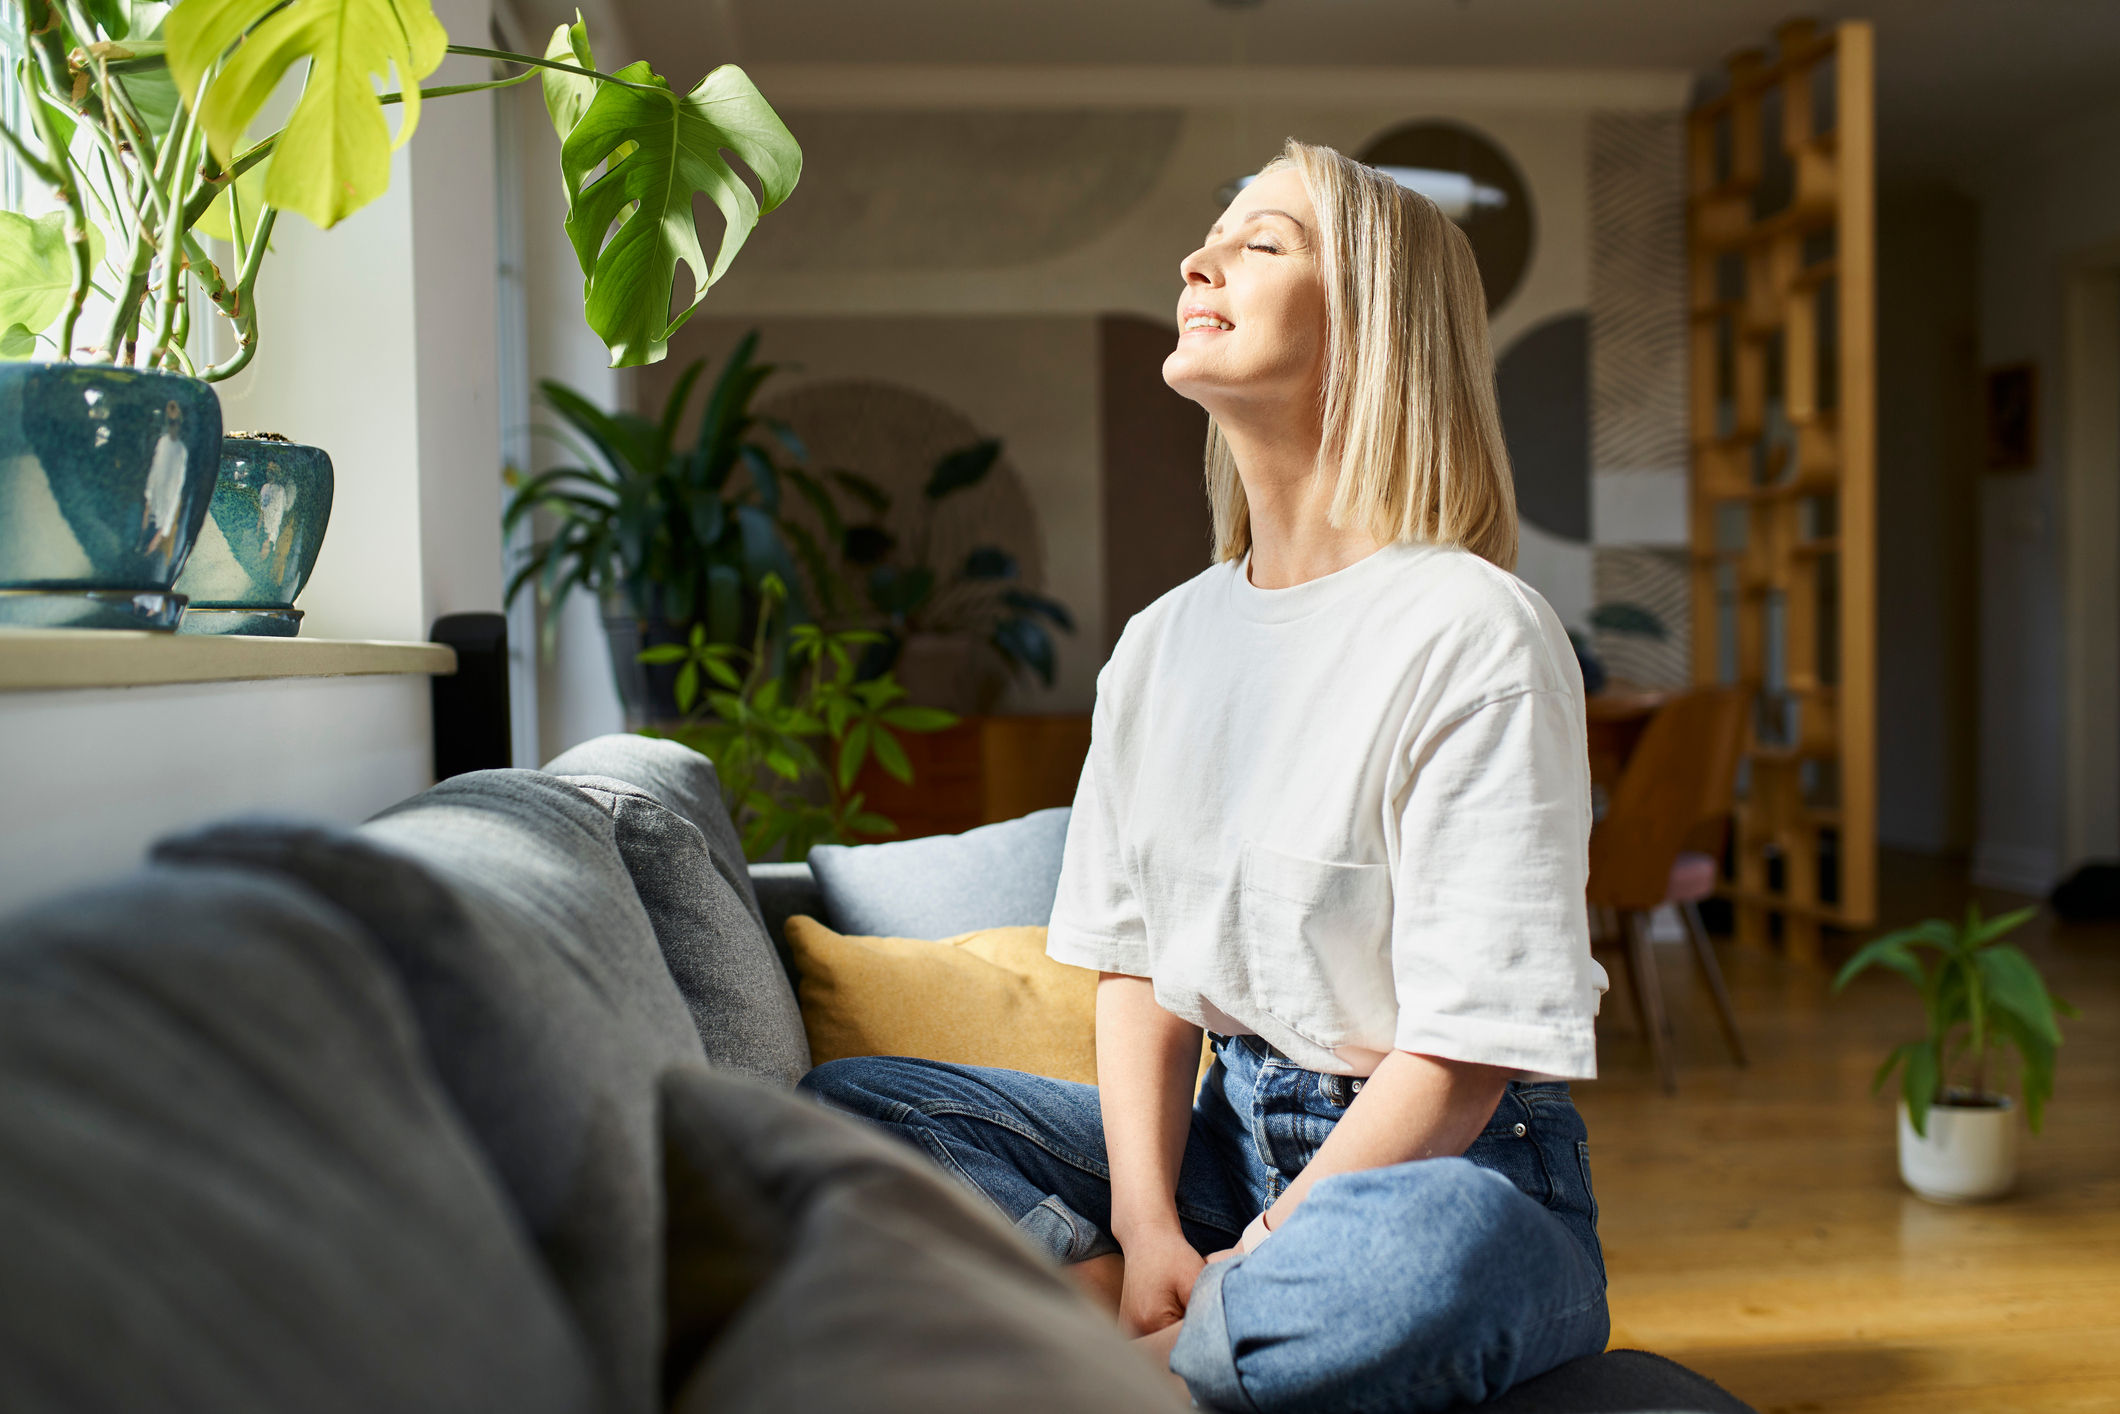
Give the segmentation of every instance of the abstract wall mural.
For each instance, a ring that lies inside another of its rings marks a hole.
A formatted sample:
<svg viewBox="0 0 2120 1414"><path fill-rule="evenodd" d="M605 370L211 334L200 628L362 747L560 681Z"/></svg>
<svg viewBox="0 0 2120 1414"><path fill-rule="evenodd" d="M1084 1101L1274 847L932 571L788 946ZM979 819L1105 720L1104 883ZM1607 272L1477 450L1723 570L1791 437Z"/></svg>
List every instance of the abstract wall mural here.
<svg viewBox="0 0 2120 1414"><path fill-rule="evenodd" d="M1585 544L1590 538L1590 469L1589 324L1583 313L1568 313L1541 323L1520 336L1500 358L1497 368L1497 396L1515 482L1520 517L1548 534L1566 541Z"/></svg>
<svg viewBox="0 0 2120 1414"><path fill-rule="evenodd" d="M1530 190L1514 162L1491 140L1463 124L1425 121L1396 127L1368 143L1357 154L1360 161L1377 166L1400 166L1463 173L1477 182L1500 190L1506 198L1498 208L1476 212L1463 223L1479 264L1490 314L1501 308L1518 287L1532 259L1536 240L1535 219Z"/></svg>

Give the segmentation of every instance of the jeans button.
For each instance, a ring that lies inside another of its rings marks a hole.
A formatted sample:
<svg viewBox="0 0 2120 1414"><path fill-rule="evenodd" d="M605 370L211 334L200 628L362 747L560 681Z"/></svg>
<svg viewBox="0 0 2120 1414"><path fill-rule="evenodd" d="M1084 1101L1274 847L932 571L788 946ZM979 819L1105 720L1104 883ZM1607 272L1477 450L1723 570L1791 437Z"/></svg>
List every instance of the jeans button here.
<svg viewBox="0 0 2120 1414"><path fill-rule="evenodd" d="M1518 1122L1513 1127L1513 1132L1516 1137L1524 1137L1527 1133L1527 1127L1523 1122Z"/></svg>

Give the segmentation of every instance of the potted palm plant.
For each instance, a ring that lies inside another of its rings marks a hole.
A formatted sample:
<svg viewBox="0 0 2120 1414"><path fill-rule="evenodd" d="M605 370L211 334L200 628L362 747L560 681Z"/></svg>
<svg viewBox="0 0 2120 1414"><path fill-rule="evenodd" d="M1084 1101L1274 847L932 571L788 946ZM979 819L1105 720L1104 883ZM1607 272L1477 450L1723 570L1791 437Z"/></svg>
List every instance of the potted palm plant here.
<svg viewBox="0 0 2120 1414"><path fill-rule="evenodd" d="M1899 1071L1898 1150L1901 1177L1914 1192L1933 1201L1955 1203L1997 1198L2012 1187L2016 1174L2015 1103L2005 1087L2004 1068L2013 1055L2020 1078L2026 1119L2036 1135L2053 1090L2060 1017L2074 1012L2050 995L2036 966L2020 949L2002 940L2036 913L2031 907L1986 920L1974 904L1961 925L1935 918L1877 939L1856 951L1832 983L1835 994L1873 965L1885 967L1906 977L1919 992L1926 1024L1925 1035L1894 1048L1875 1074L1873 1092Z"/></svg>
<svg viewBox="0 0 2120 1414"><path fill-rule="evenodd" d="M423 100L540 79L561 146L569 234L585 278L584 314L620 366L655 361L763 216L787 197L800 174L799 147L742 70L724 65L681 94L642 61L609 73L597 69L581 22L558 27L543 57L452 44L426 0L180 0L8 0L4 30L27 126L0 123L0 138L57 209L45 215L0 212L0 356L49 360L0 369L0 622L173 626L184 600L172 587L215 500L227 500L233 560L204 577L218 586L241 582L267 561L283 569L290 555L274 545L242 562L260 522L290 531L330 498L261 483L259 448L244 448L248 485L215 499L222 426L211 384L236 373L258 353L257 278L281 210L328 228L376 198L388 184L391 148L413 137ZM234 352L212 366L195 367L189 321L196 291L229 327ZM420 88L449 53L481 57L514 71L481 83ZM257 137L250 130L285 75L300 63L305 77L284 125ZM712 261L704 255L692 210L699 195L721 210L725 228ZM691 270L692 302L670 310L677 265ZM735 153L758 180L755 194L722 154ZM395 137L384 117L389 106L403 110ZM378 93L374 80L394 76L399 88Z"/></svg>
<svg viewBox="0 0 2120 1414"><path fill-rule="evenodd" d="M549 529L512 576L509 599L534 587L548 606L580 587L602 601L616 679L632 726L674 720L682 714L672 660L642 650L689 641L695 626L709 645L742 645L752 641L762 613L764 582L776 575L788 597L781 625L808 623L812 616L794 556L799 553L815 573L822 560L810 533L780 514L788 490L830 513L831 501L823 485L800 465L801 444L784 424L754 415L750 403L775 366L755 361L758 333L742 338L707 393L697 433L688 443L679 434L691 396L706 366L703 359L683 371L657 419L626 412L606 413L566 386L548 380L541 394L564 426L548 431L579 459L516 482L503 522L510 529L537 510L549 513ZM776 652L785 634L775 633L766 646Z"/></svg>

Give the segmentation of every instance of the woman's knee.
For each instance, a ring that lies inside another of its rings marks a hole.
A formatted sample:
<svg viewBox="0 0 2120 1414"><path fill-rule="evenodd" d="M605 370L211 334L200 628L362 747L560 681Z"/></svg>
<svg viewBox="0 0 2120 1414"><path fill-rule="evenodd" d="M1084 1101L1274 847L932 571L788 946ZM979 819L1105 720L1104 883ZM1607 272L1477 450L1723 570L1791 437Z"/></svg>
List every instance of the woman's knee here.
<svg viewBox="0 0 2120 1414"><path fill-rule="evenodd" d="M919 1078L919 1063L892 1057L854 1057L828 1061L811 1069L798 1083L798 1089L812 1094L835 1107L870 1119L895 1120L923 1096Z"/></svg>
<svg viewBox="0 0 2120 1414"><path fill-rule="evenodd" d="M1602 1290L1585 1269L1574 1239L1556 1217L1497 1172L1455 1157L1333 1177L1320 1183L1297 1216L1317 1204L1313 1219L1329 1231L1318 1234L1346 1258L1345 1280L1381 1319L1376 1328L1410 1349L1480 1346L1548 1318L1563 1317L1599 1299Z"/></svg>

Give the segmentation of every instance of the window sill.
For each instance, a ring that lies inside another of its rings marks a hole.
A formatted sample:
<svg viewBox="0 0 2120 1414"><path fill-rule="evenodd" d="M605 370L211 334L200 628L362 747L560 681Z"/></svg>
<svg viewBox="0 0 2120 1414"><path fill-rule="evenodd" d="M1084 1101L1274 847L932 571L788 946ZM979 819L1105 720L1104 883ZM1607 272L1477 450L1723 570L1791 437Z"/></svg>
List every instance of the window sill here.
<svg viewBox="0 0 2120 1414"><path fill-rule="evenodd" d="M0 629L0 691L60 690L273 679L376 675L452 675L456 670L455 650L438 643L181 635L140 631Z"/></svg>

